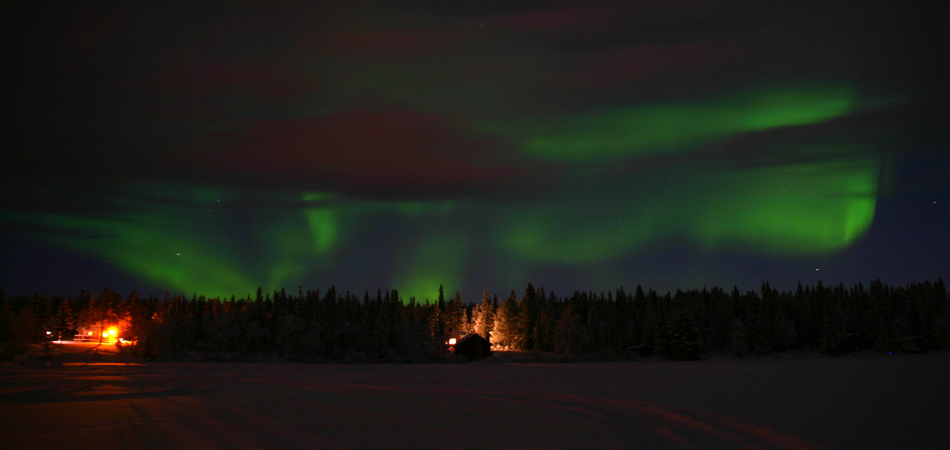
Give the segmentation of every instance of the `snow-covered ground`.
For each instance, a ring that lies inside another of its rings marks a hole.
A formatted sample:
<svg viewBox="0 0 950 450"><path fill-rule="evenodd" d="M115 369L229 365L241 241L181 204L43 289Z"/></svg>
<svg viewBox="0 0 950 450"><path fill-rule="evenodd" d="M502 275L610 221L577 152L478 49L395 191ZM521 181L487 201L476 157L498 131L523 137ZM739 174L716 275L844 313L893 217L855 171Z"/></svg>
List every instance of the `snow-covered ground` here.
<svg viewBox="0 0 950 450"><path fill-rule="evenodd" d="M891 449L950 448L950 355L924 355L764 359L717 359L693 362L648 361L601 363L509 363L493 361L464 364L257 364L150 362L134 364L68 362L63 368L16 368L8 363L0 367L0 447L13 449L318 448L494 449L499 448L664 448Z"/></svg>

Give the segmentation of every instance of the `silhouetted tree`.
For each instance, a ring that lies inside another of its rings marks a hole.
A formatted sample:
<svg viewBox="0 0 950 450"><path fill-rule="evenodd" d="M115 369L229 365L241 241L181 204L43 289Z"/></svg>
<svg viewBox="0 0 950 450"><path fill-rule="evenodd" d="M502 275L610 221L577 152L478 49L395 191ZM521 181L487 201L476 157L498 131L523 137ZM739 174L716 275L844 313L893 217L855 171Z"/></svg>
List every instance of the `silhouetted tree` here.
<svg viewBox="0 0 950 450"><path fill-rule="evenodd" d="M78 325L78 320L72 310L70 299L67 298L62 300L53 321L55 331L56 331L58 340L67 337L72 338L75 331Z"/></svg>
<svg viewBox="0 0 950 450"><path fill-rule="evenodd" d="M668 358L676 360L692 360L699 359L702 352L700 344L699 332L693 323L692 319L684 315L676 315L668 325L664 334L661 347L664 355Z"/></svg>
<svg viewBox="0 0 950 450"><path fill-rule="evenodd" d="M460 297L460 295L457 291L455 298L449 301L445 313L445 324L446 332L466 331L466 320L465 307Z"/></svg>
<svg viewBox="0 0 950 450"><path fill-rule="evenodd" d="M583 353L586 347L589 342L589 338L580 316L574 312L573 305L567 304L561 312L556 325L554 335L554 341L555 351L560 354L567 356L575 355Z"/></svg>

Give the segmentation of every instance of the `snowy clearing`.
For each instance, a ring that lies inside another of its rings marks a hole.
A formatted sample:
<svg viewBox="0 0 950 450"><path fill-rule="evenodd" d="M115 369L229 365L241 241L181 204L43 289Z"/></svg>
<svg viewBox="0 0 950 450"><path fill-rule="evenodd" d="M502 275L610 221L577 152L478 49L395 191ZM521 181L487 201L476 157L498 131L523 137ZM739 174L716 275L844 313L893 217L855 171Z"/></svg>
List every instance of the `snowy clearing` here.
<svg viewBox="0 0 950 450"><path fill-rule="evenodd" d="M132 364L72 362L60 368L0 367L0 428L5 448L75 449L262 448L722 448L808 449L813 448L948 448L950 444L950 376L950 355L923 355L726 360L686 362L655 361L559 364L488 361L466 364L247 364L159 362Z"/></svg>

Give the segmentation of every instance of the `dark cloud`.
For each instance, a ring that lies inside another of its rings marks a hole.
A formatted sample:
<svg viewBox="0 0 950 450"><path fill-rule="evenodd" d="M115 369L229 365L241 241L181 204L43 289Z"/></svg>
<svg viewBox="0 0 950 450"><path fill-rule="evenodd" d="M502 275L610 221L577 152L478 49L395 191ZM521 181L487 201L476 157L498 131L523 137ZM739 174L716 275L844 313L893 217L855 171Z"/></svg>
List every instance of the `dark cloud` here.
<svg viewBox="0 0 950 450"><path fill-rule="evenodd" d="M443 118L410 111L355 111L331 116L308 119L261 121L251 124L248 130L223 139L218 148L195 148L188 162L209 171L227 172L235 176L269 179L283 179L301 188L364 192L388 192L390 196L399 197L398 191L413 197L421 191L437 192L439 196L453 197L459 187L479 185L491 190L493 184L505 182L518 175L513 168L495 165L496 153L505 151L506 143L464 134Z"/></svg>

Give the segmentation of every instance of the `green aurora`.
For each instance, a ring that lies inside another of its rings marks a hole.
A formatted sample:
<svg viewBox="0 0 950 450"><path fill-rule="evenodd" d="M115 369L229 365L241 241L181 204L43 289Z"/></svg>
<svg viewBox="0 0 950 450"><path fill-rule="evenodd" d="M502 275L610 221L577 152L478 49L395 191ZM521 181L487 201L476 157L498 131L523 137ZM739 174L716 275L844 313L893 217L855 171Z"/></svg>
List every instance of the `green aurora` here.
<svg viewBox="0 0 950 450"><path fill-rule="evenodd" d="M489 255L510 271L527 274L538 265L574 266L620 259L671 240L684 240L707 252L730 249L749 254L798 257L829 254L847 248L868 230L874 217L881 160L870 151L856 151L851 147L762 149L771 160L758 167L714 167L717 163L683 163L642 171L617 172L603 167L605 157L635 169L642 157L689 154L702 155L706 144L718 143L732 136L780 127L808 126L847 115L856 103L852 90L835 85L821 88L783 90L774 88L701 104L639 105L551 121L537 118L486 127L488 132L514 139L527 160L571 165L580 181L553 186L547 200L521 204L516 202L494 214L485 215L493 199L386 201L351 198L331 192L287 193L274 201L291 205L249 215L227 206L241 201L242 192L181 184L129 186L129 194L162 191L166 197L145 199L125 207L138 212L102 218L6 213L6 220L50 227L61 232L46 238L79 252L101 257L154 284L209 295L246 295L260 286L271 291L331 272L349 251L374 244L347 233L368 219L406 220L415 225L396 237L398 250L391 261L375 261L393 268L390 288L398 289L404 299L433 300L441 283L449 293L465 288L466 264L474 254ZM185 216L167 203L186 203Z"/></svg>
<svg viewBox="0 0 950 450"><path fill-rule="evenodd" d="M837 86L807 88L772 88L741 94L705 103L637 105L600 112L586 113L575 116L508 121L485 126L486 130L516 139L527 154L537 158L568 162L581 162L606 158L619 158L654 153L677 153L686 151L693 146L739 134L781 127L815 124L848 114L855 102L850 88Z"/></svg>

